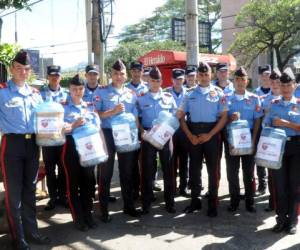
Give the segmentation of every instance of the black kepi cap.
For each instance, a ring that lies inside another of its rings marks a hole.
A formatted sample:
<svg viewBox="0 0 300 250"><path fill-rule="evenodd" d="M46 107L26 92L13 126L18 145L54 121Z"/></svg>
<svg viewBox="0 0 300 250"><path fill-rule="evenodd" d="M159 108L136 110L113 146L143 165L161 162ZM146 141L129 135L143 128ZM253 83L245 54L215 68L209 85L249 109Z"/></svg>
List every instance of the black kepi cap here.
<svg viewBox="0 0 300 250"><path fill-rule="evenodd" d="M286 84L292 81L295 81L295 76L293 72L290 67L289 67L285 69L282 74L280 78L281 85L282 84Z"/></svg>
<svg viewBox="0 0 300 250"><path fill-rule="evenodd" d="M91 73L89 72L94 73L100 74L99 73L99 66L94 64L90 65L87 65L85 69L86 73Z"/></svg>
<svg viewBox="0 0 300 250"><path fill-rule="evenodd" d="M124 63L121 59L119 59L113 64L112 69L113 69L117 71L121 71L125 69L126 69L126 67Z"/></svg>
<svg viewBox="0 0 300 250"><path fill-rule="evenodd" d="M78 75L80 74L76 74L70 81L69 83L70 85L83 86L85 85L84 80Z"/></svg>
<svg viewBox="0 0 300 250"><path fill-rule="evenodd" d="M179 68L176 68L172 70L172 78L175 79L184 79L185 70L184 72L184 70Z"/></svg>
<svg viewBox="0 0 300 250"><path fill-rule="evenodd" d="M130 70L135 69L140 70L140 72L143 68L143 63L138 61L134 61L130 63Z"/></svg>
<svg viewBox="0 0 300 250"><path fill-rule="evenodd" d="M150 78L154 79L155 80L161 80L162 78L161 72L160 71L158 67L154 66L153 66L150 71L149 74Z"/></svg>
<svg viewBox="0 0 300 250"><path fill-rule="evenodd" d="M16 55L12 61L12 62L16 62L21 64L25 66L30 65L30 57L28 52L24 50L20 50Z"/></svg>
<svg viewBox="0 0 300 250"><path fill-rule="evenodd" d="M198 72L205 73L210 71L211 69L209 65L205 62L200 62L199 61Z"/></svg>
<svg viewBox="0 0 300 250"><path fill-rule="evenodd" d="M236 70L234 74L234 76L239 77L243 77L248 76L247 72L244 67L241 66L241 67Z"/></svg>
<svg viewBox="0 0 300 250"><path fill-rule="evenodd" d="M277 68L273 69L273 70L270 75L270 79L273 80L275 80L280 79L281 75L282 75L279 69Z"/></svg>

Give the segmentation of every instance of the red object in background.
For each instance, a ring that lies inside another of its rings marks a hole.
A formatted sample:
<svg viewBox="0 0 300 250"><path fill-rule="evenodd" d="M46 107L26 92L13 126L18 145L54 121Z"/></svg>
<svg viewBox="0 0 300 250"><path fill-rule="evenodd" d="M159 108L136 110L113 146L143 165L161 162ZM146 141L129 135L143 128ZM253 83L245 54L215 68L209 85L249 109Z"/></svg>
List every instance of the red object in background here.
<svg viewBox="0 0 300 250"><path fill-rule="evenodd" d="M46 171L44 166L40 166L38 170L38 181L40 181L44 179L46 175Z"/></svg>
<svg viewBox="0 0 300 250"><path fill-rule="evenodd" d="M175 51L163 50L153 50L138 59L144 64L145 67L152 66L156 65L160 70L162 74L163 83L162 86L165 87L172 85L171 77L172 73L172 69L177 68L186 68L186 52ZM218 63L222 62L225 63L225 62L229 65L230 71L236 70L236 61L234 57L230 54L226 55L210 54L205 54L199 53L199 61L204 61L213 67Z"/></svg>

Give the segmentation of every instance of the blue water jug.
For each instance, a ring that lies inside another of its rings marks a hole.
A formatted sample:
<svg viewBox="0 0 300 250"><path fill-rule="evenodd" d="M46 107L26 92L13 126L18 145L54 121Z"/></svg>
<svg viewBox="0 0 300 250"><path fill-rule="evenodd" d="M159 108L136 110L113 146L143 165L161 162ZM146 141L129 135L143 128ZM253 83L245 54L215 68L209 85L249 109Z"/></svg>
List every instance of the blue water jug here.
<svg viewBox="0 0 300 250"><path fill-rule="evenodd" d="M136 123L136 119L134 115L130 113L123 112L113 117L111 121L112 131L115 145L117 153L118 152L128 152L137 150L140 146L140 143L138 139L138 129Z"/></svg>
<svg viewBox="0 0 300 250"><path fill-rule="evenodd" d="M153 145L155 147L159 149L162 149L167 142L172 137L175 132L179 127L179 122L177 118L171 113L167 111L160 111L158 118L153 121L152 124L153 125L150 131L146 131L143 136L143 139L147 141Z"/></svg>
<svg viewBox="0 0 300 250"><path fill-rule="evenodd" d="M63 131L64 123L64 109L62 105L53 101L48 97L45 102L38 105L35 110L34 122L35 126L36 139L36 143L40 146L54 146L63 145L65 142L65 136Z"/></svg>
<svg viewBox="0 0 300 250"><path fill-rule="evenodd" d="M239 120L231 122L227 127L227 130L229 147L229 151L230 155L236 156L241 155L245 155L252 154L253 150L252 145L252 140L251 133L248 122L247 120Z"/></svg>
<svg viewBox="0 0 300 250"><path fill-rule="evenodd" d="M100 130L94 125L90 123L86 123L81 126L76 128L72 131L72 135L74 139L75 143L76 149L79 155L80 165L84 167L94 166L100 163L104 162L108 159L108 155L104 137L101 128Z"/></svg>
<svg viewBox="0 0 300 250"><path fill-rule="evenodd" d="M277 169L281 168L283 153L284 155L284 150L287 137L285 131L282 129L268 127L264 127L262 131L260 137L255 158L255 161L257 165L273 169Z"/></svg>

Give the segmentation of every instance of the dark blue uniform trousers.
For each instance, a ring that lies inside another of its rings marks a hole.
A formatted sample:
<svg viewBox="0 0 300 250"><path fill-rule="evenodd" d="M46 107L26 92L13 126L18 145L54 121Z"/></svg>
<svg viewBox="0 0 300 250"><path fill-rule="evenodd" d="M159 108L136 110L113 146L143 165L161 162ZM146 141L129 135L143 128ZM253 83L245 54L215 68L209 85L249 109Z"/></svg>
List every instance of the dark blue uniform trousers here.
<svg viewBox="0 0 300 250"><path fill-rule="evenodd" d="M300 200L300 172L299 168L300 158L300 138L299 141L286 141L285 151L282 162L282 167L277 170L272 170L273 183L274 187L275 209L277 215L277 219L279 223L298 224L298 208Z"/></svg>
<svg viewBox="0 0 300 250"><path fill-rule="evenodd" d="M159 150L146 141L142 141L142 169L141 174L142 180L141 185L142 189L142 205L144 209L149 209L153 195L152 183L153 181L153 175L156 170L155 168L156 166L155 162L157 153L158 152L162 170L163 174L164 186L164 199L167 207L173 207L174 205L175 182L174 181L174 170L171 163L171 154L169 146L169 141L164 145L163 149Z"/></svg>
<svg viewBox="0 0 300 250"><path fill-rule="evenodd" d="M99 190L99 200L101 209L107 209L109 200L111 179L112 179L116 151L113 137L111 129L103 129L103 133L106 141L107 149L109 157L106 163L100 164L99 171L100 171L99 176L98 186ZM134 204L133 191L134 193L133 184L133 169L136 163L137 159L136 154L137 154L136 150L131 152L117 153L118 159L119 174L121 190L123 200L124 204L124 208L133 208Z"/></svg>
<svg viewBox="0 0 300 250"><path fill-rule="evenodd" d="M93 199L95 195L95 187L96 181L94 171L96 166L84 167L80 166L79 156L76 150L74 139L70 134L66 138L66 142L63 149L62 156L66 179L67 195L72 216L74 222L80 222L82 223L85 218L91 215L91 212L93 208Z"/></svg>
<svg viewBox="0 0 300 250"><path fill-rule="evenodd" d="M24 233L29 235L37 233L38 230L36 216L36 200L35 195L37 178L39 163L39 149L35 142L35 136L32 135L31 139L25 139L25 135L10 134L2 136L1 157L1 161L2 171L5 189L5 202L10 229L13 240L20 240L24 239Z"/></svg>
<svg viewBox="0 0 300 250"><path fill-rule="evenodd" d="M63 146L51 146L47 147L42 147L42 152L44 164L45 164L47 185L48 190L50 199L54 201L58 199L62 201L66 200L66 183L65 174L61 158ZM58 169L58 173L56 176L56 165Z"/></svg>

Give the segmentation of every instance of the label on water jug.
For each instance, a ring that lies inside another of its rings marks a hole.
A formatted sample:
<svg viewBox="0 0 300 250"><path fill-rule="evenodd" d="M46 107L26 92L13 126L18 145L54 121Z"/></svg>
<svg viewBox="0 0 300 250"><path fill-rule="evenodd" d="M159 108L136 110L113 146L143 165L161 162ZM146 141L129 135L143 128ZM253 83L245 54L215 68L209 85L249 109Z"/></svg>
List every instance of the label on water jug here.
<svg viewBox="0 0 300 250"><path fill-rule="evenodd" d="M238 129L234 129L232 130L233 144L232 146L236 149L249 148L251 148L252 144L251 137L250 129L248 128L242 128Z"/></svg>
<svg viewBox="0 0 300 250"><path fill-rule="evenodd" d="M161 124L156 126L151 129L152 130L153 130L152 138L160 144L163 145L172 137L175 131L172 127L164 123Z"/></svg>
<svg viewBox="0 0 300 250"><path fill-rule="evenodd" d="M129 124L120 124L116 125L112 125L113 135L114 141L116 146L132 145L132 140L131 135L130 128Z"/></svg>
<svg viewBox="0 0 300 250"><path fill-rule="evenodd" d="M37 119L37 133L40 134L48 134L61 133L61 132L63 125L61 117L50 117L38 116Z"/></svg>
<svg viewBox="0 0 300 250"><path fill-rule="evenodd" d="M281 140L277 138L272 138L264 136L261 136L258 143L256 157L264 160L273 161L275 162L279 161L281 151L282 147L282 140Z"/></svg>
<svg viewBox="0 0 300 250"><path fill-rule="evenodd" d="M77 138L77 142L78 148L77 149L82 161L88 161L92 159L103 157L106 155L105 151L102 144L102 140L99 133L95 134L78 139Z"/></svg>

